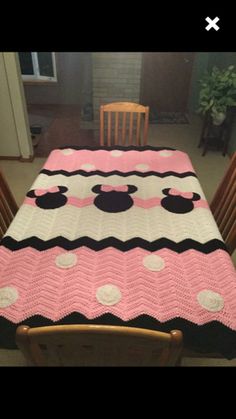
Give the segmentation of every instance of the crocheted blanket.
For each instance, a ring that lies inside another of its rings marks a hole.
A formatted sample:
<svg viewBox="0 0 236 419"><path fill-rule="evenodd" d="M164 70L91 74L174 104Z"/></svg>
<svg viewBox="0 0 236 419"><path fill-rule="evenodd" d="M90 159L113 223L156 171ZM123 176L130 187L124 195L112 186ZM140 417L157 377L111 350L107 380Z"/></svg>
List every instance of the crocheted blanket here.
<svg viewBox="0 0 236 419"><path fill-rule="evenodd" d="M109 313L126 322L144 314L162 323L178 317L198 325L216 321L236 331L236 277L235 270L210 210L202 189L187 153L172 149L148 147L140 148L135 147L94 149L66 148L53 150L32 186L0 245L0 316L16 324L37 314L55 322L73 313L79 313L90 320Z"/></svg>

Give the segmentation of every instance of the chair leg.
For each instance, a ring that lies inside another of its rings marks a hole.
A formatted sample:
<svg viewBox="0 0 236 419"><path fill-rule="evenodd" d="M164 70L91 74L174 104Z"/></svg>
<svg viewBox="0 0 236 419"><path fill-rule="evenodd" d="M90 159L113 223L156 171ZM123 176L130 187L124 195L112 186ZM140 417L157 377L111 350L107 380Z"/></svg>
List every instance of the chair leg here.
<svg viewBox="0 0 236 419"><path fill-rule="evenodd" d="M205 138L203 152L202 151L202 156L205 156L207 150L208 142Z"/></svg>
<svg viewBox="0 0 236 419"><path fill-rule="evenodd" d="M200 148L202 144L203 139L201 137L198 145L198 148Z"/></svg>
<svg viewBox="0 0 236 419"><path fill-rule="evenodd" d="M198 146L198 148L200 148L204 142L204 137L206 136L207 132L208 117L205 117L205 118L203 122L201 134L200 139Z"/></svg>
<svg viewBox="0 0 236 419"><path fill-rule="evenodd" d="M228 146L228 139L226 139L224 143L222 154L224 157L226 155Z"/></svg>
<svg viewBox="0 0 236 419"><path fill-rule="evenodd" d="M198 145L198 148L200 148L204 142L204 135L205 129L202 130L202 131Z"/></svg>

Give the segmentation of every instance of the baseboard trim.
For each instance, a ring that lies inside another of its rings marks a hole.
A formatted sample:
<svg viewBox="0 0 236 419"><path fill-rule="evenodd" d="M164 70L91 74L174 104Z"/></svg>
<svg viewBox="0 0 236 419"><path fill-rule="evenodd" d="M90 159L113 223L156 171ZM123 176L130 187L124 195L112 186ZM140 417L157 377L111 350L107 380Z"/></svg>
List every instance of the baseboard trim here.
<svg viewBox="0 0 236 419"><path fill-rule="evenodd" d="M0 156L0 159L3 160L19 160L20 157L14 156Z"/></svg>
<svg viewBox="0 0 236 419"><path fill-rule="evenodd" d="M19 157L19 161L24 162L33 162L34 158L34 155L30 156L28 157L30 158L24 158L22 157L23 156Z"/></svg>
<svg viewBox="0 0 236 419"><path fill-rule="evenodd" d="M24 158L21 156L0 156L0 160L10 160L24 162L33 162L34 158L34 155L30 156L28 157L30 158Z"/></svg>

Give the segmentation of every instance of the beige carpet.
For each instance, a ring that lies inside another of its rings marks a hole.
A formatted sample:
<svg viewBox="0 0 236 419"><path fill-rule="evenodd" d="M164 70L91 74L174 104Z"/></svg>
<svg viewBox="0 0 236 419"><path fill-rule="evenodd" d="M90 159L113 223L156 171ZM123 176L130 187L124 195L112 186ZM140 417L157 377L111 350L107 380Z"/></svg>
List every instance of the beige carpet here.
<svg viewBox="0 0 236 419"><path fill-rule="evenodd" d="M19 350L12 350L0 349L0 367L4 367L19 366L27 366L26 363L24 356L23 356Z"/></svg>
<svg viewBox="0 0 236 419"><path fill-rule="evenodd" d="M173 147L188 153L198 176L205 194L209 202L210 202L223 175L229 162L229 158L222 156L220 152L214 151L208 151L204 157L201 156L202 150L197 147L199 141L201 130L201 122L199 117L195 116L190 119L190 124L184 125L157 125L150 125L149 130L149 144L157 146L166 146ZM27 191L31 186L46 159L42 158L36 158L33 163L24 163L16 161L10 161L4 160L0 161L0 167L5 175L12 191L19 205L21 204ZM190 358L185 357L182 361L182 366L236 366L236 359L229 361L222 359ZM21 366L26 365L24 358L18 350L6 350L0 349L0 366ZM233 260L236 266L236 253L234 251Z"/></svg>
<svg viewBox="0 0 236 419"><path fill-rule="evenodd" d="M201 366L202 367L229 367L236 366L236 359L230 360L211 358L195 358L183 357L181 364L181 366L186 367L197 367ZM27 366L26 362L23 356L19 350L8 350L0 349L0 367L23 367Z"/></svg>

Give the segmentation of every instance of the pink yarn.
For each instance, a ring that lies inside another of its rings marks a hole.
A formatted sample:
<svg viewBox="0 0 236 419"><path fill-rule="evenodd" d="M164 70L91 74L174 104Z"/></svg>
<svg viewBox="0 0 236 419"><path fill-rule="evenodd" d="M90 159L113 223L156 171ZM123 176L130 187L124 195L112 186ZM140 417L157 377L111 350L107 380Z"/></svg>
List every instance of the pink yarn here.
<svg viewBox="0 0 236 419"><path fill-rule="evenodd" d="M75 150L71 155L64 155L61 150L56 149L51 153L44 166L44 169L51 170L64 170L70 172L78 170L85 164L89 164L93 165L95 170L106 172L115 170L123 172L136 171L141 171L134 167L140 164L144 164L148 166L148 171L154 171L161 172L174 171L178 173L193 171L191 161L186 153L179 151L172 151L172 155L165 157L161 156L161 152L149 150L139 151L134 150L126 151L119 157L113 157L110 151L100 149L95 151L87 150Z"/></svg>
<svg viewBox="0 0 236 419"><path fill-rule="evenodd" d="M68 252L64 249L56 246L47 250L39 251L30 247L12 251L1 245L0 250L0 300L2 288L12 287L18 297L13 303L0 309L0 315L17 324L33 315L41 315L56 322L72 312L79 312L91 320L108 312L126 321L144 314L148 315L162 322L179 317L200 325L213 321L218 321L236 331L236 273L228 253L223 250L215 250L207 254L191 249L178 253L166 248L152 252L137 247L127 251L121 251L111 247L96 251L83 246L69 252L76 255L76 263L69 266L60 267L56 262L57 257ZM32 237L37 225L39 237L46 232L46 240L68 235L70 241L77 240L85 227L88 238L95 237L94 241L99 240L109 220L111 226L106 237L115 237L122 232L122 240L133 239L133 235L141 225L140 234L148 241L152 235L167 239L167 225L170 234L177 233L185 238L192 240L197 228L197 238L203 246L205 237L220 240L217 227L209 210L208 203L203 199L193 202L194 208L205 207L208 211L193 211L196 217L189 226L184 214L180 214L177 221L176 215L166 212L166 217L160 218L161 210L157 208L158 217L143 217L144 213L149 215L156 211L150 209L159 205L164 196L161 192L164 188L170 188L170 195L192 199L196 177L184 177L186 193L171 187L172 175L161 178L149 176L150 190L146 195L146 179L138 176L141 187L131 195L135 206L145 209L134 208L134 217L131 210L118 215L104 213L99 225L91 207L84 210L88 216L82 217L83 210L62 207L50 212L44 209L27 207L36 205L34 199L27 197L10 227L9 237L19 243L25 238ZM74 150L66 155L60 150L53 150L43 168L53 170L77 171L84 165L106 173L113 171L129 172L138 171L137 166L148 165L148 170L160 173L171 172L182 173L195 171L187 154L179 151L164 154L160 152L149 150L142 151L130 150L116 155L103 149L95 151L85 150ZM68 189L66 206L70 205L80 208L92 205L96 196L92 191L91 177L88 178L88 185L82 181L81 198L71 189L81 185L73 176L65 177ZM96 299L96 289L109 284L119 288L121 299L114 305L104 305ZM198 295L206 290L220 295L224 302L223 308L216 312L209 311L199 304ZM59 187L49 185L55 182L55 177L42 174L36 180L35 196L41 196L48 192L59 192ZM127 177L127 185L114 186L107 184L101 186L102 192L119 191L128 192L128 184L135 184L134 178ZM175 177L173 185L180 185L183 179ZM101 184L100 175L96 175L94 184ZM153 230L153 223L155 219L160 220L157 228ZM33 213L37 222L32 226ZM61 231L64 226L68 227L62 235ZM139 193L142 188L141 182L144 182L143 192ZM45 185L49 188L39 188Z"/></svg>
<svg viewBox="0 0 236 419"><path fill-rule="evenodd" d="M47 193L54 193L59 192L59 188L56 186L46 189L36 189L34 192L36 196L41 196Z"/></svg>
<svg viewBox="0 0 236 419"><path fill-rule="evenodd" d="M176 196L180 196L187 199L192 199L193 197L193 193L191 192L183 192L173 188L171 188L168 193L168 195Z"/></svg>
<svg viewBox="0 0 236 419"><path fill-rule="evenodd" d="M128 186L126 185L113 186L111 185L102 185L101 187L101 191L104 192L109 192L113 191L122 192L127 192L128 190Z"/></svg>
<svg viewBox="0 0 236 419"><path fill-rule="evenodd" d="M134 195L132 196L134 203L135 206L148 209L156 206L160 206L160 202L163 197L155 197L147 199L143 199L137 196ZM66 205L71 205L80 208L91 205L93 205L95 195L92 196L89 196L85 198L81 198L70 196L68 198ZM208 202L202 199L203 200L195 201L193 203L195 208L204 208L209 209ZM25 205L27 205L36 206L35 199L36 198L32 198L26 197L23 203ZM109 187L105 192L114 191L112 190L117 191L117 188ZM101 188L104 193L103 187L101 187ZM127 188L126 185L125 188Z"/></svg>
<svg viewBox="0 0 236 419"><path fill-rule="evenodd" d="M56 321L73 312L80 312L90 320L106 313L111 313L124 320L129 320L145 313L162 322L169 320L176 317L181 317L199 325L216 320L235 330L236 330L236 274L228 254L222 250L217 250L207 255L191 249L179 254L167 249L151 252L138 248L123 252L110 247L98 252L84 247L70 251L78 257L76 265L68 269L60 269L56 264L56 257L68 251L58 247L41 252L31 248L22 249L14 252L2 247L0 254L0 265L1 287L10 286L17 289L19 297L15 303L6 308L0 308L0 315L16 323L36 314ZM220 294L224 300L224 308L220 311L215 313L208 311L199 305L197 298L198 293L206 288ZM122 295L120 302L112 306L105 306L99 303L96 298L96 292L98 288L107 284L112 284L118 287ZM164 268L156 272L146 268L144 264L144 258L149 255L156 255L164 261Z"/></svg>

